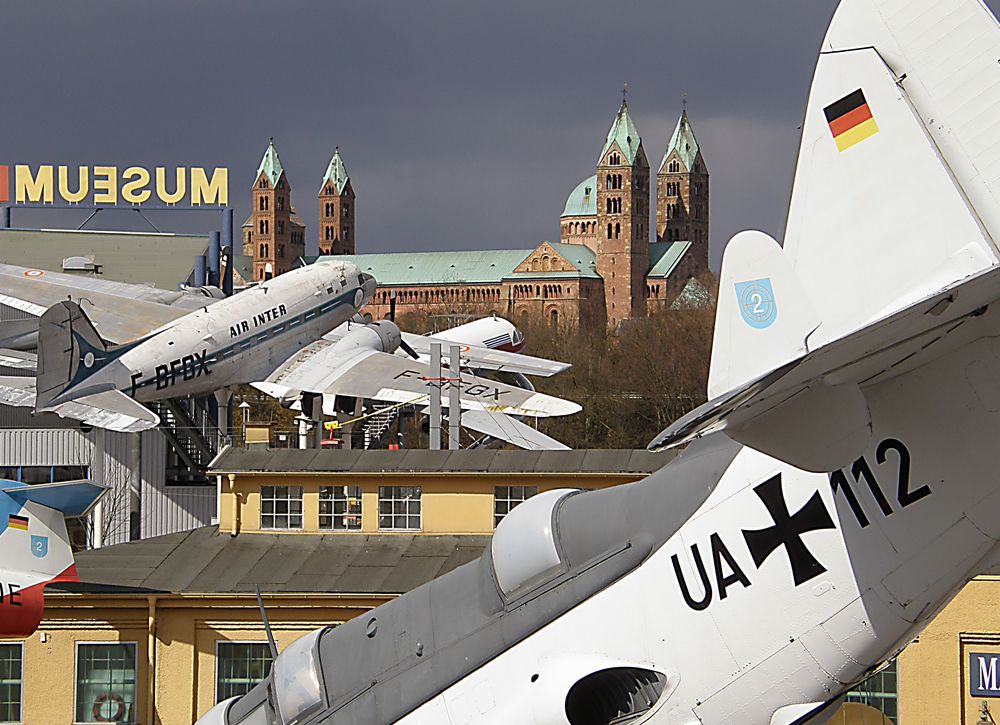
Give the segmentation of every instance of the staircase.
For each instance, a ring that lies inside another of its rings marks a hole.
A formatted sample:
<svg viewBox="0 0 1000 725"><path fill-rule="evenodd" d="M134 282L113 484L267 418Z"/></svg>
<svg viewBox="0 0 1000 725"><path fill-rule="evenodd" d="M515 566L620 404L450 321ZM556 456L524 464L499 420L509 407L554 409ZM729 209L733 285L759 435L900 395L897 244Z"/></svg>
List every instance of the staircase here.
<svg viewBox="0 0 1000 725"><path fill-rule="evenodd" d="M360 442L365 450L377 446L397 418L400 408L395 405L388 405L380 408L373 414L366 419L364 425L360 427Z"/></svg>
<svg viewBox="0 0 1000 725"><path fill-rule="evenodd" d="M172 400L159 401L147 404L160 418L159 428L169 445L167 460L166 483L170 485L208 485L212 483L206 473L209 464L226 441L226 436L218 429L214 410L215 402L213 398L184 398Z"/></svg>

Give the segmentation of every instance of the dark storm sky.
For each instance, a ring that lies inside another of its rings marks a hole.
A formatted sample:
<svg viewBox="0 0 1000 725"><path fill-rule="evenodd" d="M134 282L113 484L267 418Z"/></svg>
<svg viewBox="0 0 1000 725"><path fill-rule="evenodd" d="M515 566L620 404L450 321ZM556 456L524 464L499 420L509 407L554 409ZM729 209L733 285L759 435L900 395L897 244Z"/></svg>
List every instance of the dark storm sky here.
<svg viewBox="0 0 1000 725"><path fill-rule="evenodd" d="M809 79L835 0L660 0L656 2L578 0L571 2L435 0L387 2L56 2L3 3L3 99L0 109L0 163L227 166L239 224L249 208L249 187L269 136L273 136L293 189L293 202L308 225L307 240L315 244L315 195L333 147L339 144L357 193L358 252L530 247L542 239L558 239L558 218L569 190L592 171L627 80L630 109L655 170L687 92L690 116L712 175L712 256L716 264L726 239L742 228L760 228L780 238ZM55 214L15 211L15 226L77 226L81 211ZM216 216L150 213L156 225L181 231L217 223ZM97 227L131 227L133 214L119 212Z"/></svg>

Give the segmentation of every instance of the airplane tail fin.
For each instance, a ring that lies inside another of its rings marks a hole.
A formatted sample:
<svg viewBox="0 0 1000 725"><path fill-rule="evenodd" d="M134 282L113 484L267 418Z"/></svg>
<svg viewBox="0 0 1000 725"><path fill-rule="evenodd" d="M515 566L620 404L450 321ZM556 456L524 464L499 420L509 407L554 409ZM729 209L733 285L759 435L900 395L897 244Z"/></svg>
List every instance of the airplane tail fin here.
<svg viewBox="0 0 1000 725"><path fill-rule="evenodd" d="M42 617L44 605L43 588L47 583L77 580L72 550L64 517L85 515L107 488L87 481L38 485L34 486L10 481L0 481L0 574L5 584L5 597L12 606L4 607L0 615L0 636L26 636L34 632Z"/></svg>
<svg viewBox="0 0 1000 725"><path fill-rule="evenodd" d="M1000 221L1000 118L993 111L1000 103L996 64L1000 54L1000 26L980 0L841 0L818 60L809 97L782 249L759 233L743 233L732 239L724 257L709 382L709 403L673 424L650 445L656 449L675 445L716 430L807 470L831 470L865 445L872 425L863 388L933 355L938 348L913 347L915 340L935 340L949 331L940 325L970 319L998 298ZM889 360L874 374L858 361Z"/></svg>
<svg viewBox="0 0 1000 725"><path fill-rule="evenodd" d="M114 361L127 350L127 346L113 346L101 337L92 323L78 304L68 300L52 305L38 320L38 364L35 407L36 411L48 410L56 405L84 396L98 393L113 387L109 384L101 387L88 386L82 383L88 378Z"/></svg>

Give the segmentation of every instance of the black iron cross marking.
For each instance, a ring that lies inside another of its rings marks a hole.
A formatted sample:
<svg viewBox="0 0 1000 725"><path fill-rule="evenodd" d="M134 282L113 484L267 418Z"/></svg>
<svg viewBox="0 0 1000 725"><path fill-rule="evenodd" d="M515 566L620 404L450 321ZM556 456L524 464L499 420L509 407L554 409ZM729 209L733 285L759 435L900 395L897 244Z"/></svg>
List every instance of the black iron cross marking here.
<svg viewBox="0 0 1000 725"><path fill-rule="evenodd" d="M758 530L743 530L743 534L757 569L780 546L784 546L790 562L795 586L802 584L825 572L826 568L812 555L802 540L802 534L816 530L836 528L817 490L809 500L798 512L790 515L782 492L781 473L753 488L775 522L774 526Z"/></svg>

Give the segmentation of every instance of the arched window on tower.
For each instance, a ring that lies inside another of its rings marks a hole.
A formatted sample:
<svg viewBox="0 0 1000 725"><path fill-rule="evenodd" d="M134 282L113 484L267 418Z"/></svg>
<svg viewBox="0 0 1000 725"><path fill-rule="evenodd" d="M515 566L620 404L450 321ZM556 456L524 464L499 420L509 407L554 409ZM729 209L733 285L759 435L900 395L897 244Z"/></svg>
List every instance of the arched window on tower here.
<svg viewBox="0 0 1000 725"><path fill-rule="evenodd" d="M556 328L558 325L558 312L556 309L552 309L549 314L549 320L551 328Z"/></svg>
<svg viewBox="0 0 1000 725"><path fill-rule="evenodd" d="M262 242L259 246L259 257L263 258L265 255L265 248L263 243Z"/></svg>
<svg viewBox="0 0 1000 725"><path fill-rule="evenodd" d="M612 177L609 173L606 177L606 181L605 188L608 189L612 188Z"/></svg>
<svg viewBox="0 0 1000 725"><path fill-rule="evenodd" d="M615 226L615 239L621 238L620 237L621 226L620 223L616 223Z"/></svg>
<svg viewBox="0 0 1000 725"><path fill-rule="evenodd" d="M613 230L612 225L611 223L608 223L607 228L607 239L612 239Z"/></svg>
<svg viewBox="0 0 1000 725"><path fill-rule="evenodd" d="M612 214L612 200L609 196L606 200L606 213L610 214L611 212Z"/></svg>

